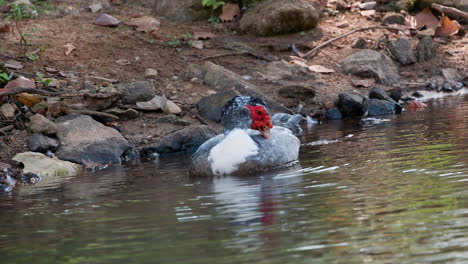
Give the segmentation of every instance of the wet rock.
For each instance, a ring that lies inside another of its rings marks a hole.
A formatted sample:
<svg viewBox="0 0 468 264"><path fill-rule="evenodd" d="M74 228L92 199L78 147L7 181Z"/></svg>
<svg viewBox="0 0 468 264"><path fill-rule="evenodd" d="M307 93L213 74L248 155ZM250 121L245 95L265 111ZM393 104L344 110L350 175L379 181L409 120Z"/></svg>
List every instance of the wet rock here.
<svg viewBox="0 0 468 264"><path fill-rule="evenodd" d="M368 117L372 117L386 115L391 115L395 114L395 103L390 102L385 100L373 99L369 99L364 102L363 107L363 111L365 114L366 112Z"/></svg>
<svg viewBox="0 0 468 264"><path fill-rule="evenodd" d="M182 109L176 104L172 101L171 100L167 100L166 105L164 107L164 112L170 114L174 114L178 115L182 113Z"/></svg>
<svg viewBox="0 0 468 264"><path fill-rule="evenodd" d="M216 89L221 91L231 89L233 88L241 94L244 95L262 98L266 102L271 112L280 112L291 113L291 111L287 108L275 101L258 91L258 89L255 85L251 84L246 81L239 75L219 65L215 64L211 62L206 62L201 68L198 72L199 78L203 79L204 83L211 86Z"/></svg>
<svg viewBox="0 0 468 264"><path fill-rule="evenodd" d="M359 38L355 41L354 42L351 47L355 49L365 49L367 46L367 40L363 38Z"/></svg>
<svg viewBox="0 0 468 264"><path fill-rule="evenodd" d="M397 13L387 13L382 20L382 24L385 25L390 25L394 24L405 25L405 19L404 15Z"/></svg>
<svg viewBox="0 0 468 264"><path fill-rule="evenodd" d="M166 108L165 107L168 101L165 95L161 96L157 96L156 94L150 101L142 102L138 102L136 103L137 107L141 110L152 111L162 110Z"/></svg>
<svg viewBox="0 0 468 264"><path fill-rule="evenodd" d="M227 90L223 91L203 97L197 104L198 109L201 116L209 120L216 121L221 121L221 108L232 98L236 96L240 95L236 90L232 89Z"/></svg>
<svg viewBox="0 0 468 264"><path fill-rule="evenodd" d="M288 98L292 98L305 102L310 101L315 95L315 89L308 87L300 85L293 85L289 86L283 87L278 90L278 94L283 97Z"/></svg>
<svg viewBox="0 0 468 264"><path fill-rule="evenodd" d="M35 133L28 139L27 144L27 146L30 151L37 152L45 153L48 151L54 151L59 145L58 141L52 138L42 135L44 134Z"/></svg>
<svg viewBox="0 0 468 264"><path fill-rule="evenodd" d="M327 109L326 114L326 119L333 120L338 120L343 118L343 116L340 110L336 107L329 109Z"/></svg>
<svg viewBox="0 0 468 264"><path fill-rule="evenodd" d="M45 176L67 176L75 175L82 171L82 166L71 162L50 158L41 153L33 152L23 152L25 153L20 153L14 156L13 160L20 162L24 165L23 173L33 173L38 175L42 177Z"/></svg>
<svg viewBox="0 0 468 264"><path fill-rule="evenodd" d="M134 119L138 117L139 113L138 111L131 108L125 109L116 108L112 108L105 111L105 112L119 117L120 120L129 120Z"/></svg>
<svg viewBox="0 0 468 264"><path fill-rule="evenodd" d="M183 126L187 126L191 125L191 122L181 119L175 115L174 114L171 114L164 116L157 119L154 123L158 124L165 123L170 124Z"/></svg>
<svg viewBox="0 0 468 264"><path fill-rule="evenodd" d="M455 92L461 90L463 87L464 86L462 82L450 81L445 81L442 85L442 91L447 92Z"/></svg>
<svg viewBox="0 0 468 264"><path fill-rule="evenodd" d="M362 116L363 114L362 108L364 101L364 97L360 95L352 93L345 92L338 94L338 99L337 106L343 115L344 116L349 117L358 116Z"/></svg>
<svg viewBox="0 0 468 264"><path fill-rule="evenodd" d="M200 126L191 126L162 137L154 146L144 148L145 151L153 150L160 154L167 154L181 152L189 152L194 151L202 144L207 140L215 136L216 136L216 132L208 126L202 125Z"/></svg>
<svg viewBox="0 0 468 264"><path fill-rule="evenodd" d="M344 72L367 78L372 77L376 78L380 83L387 84L391 84L399 79L398 71L397 67L390 58L383 54L374 50L364 49L353 54L349 56L340 62L342 68Z"/></svg>
<svg viewBox="0 0 468 264"><path fill-rule="evenodd" d="M30 117L30 121L27 125L28 130L32 132L33 133L42 133L48 135L52 135L56 134L57 130L57 125L42 115L38 114L36 114Z"/></svg>
<svg viewBox="0 0 468 264"><path fill-rule="evenodd" d="M146 70L145 68L145 77L148 78L154 78L158 76L158 71L155 69L151 68L147 68Z"/></svg>
<svg viewBox="0 0 468 264"><path fill-rule="evenodd" d="M412 49L412 43L410 39L405 39L401 38L394 41L390 42L388 47L390 52L398 62L402 65L407 65L416 63L416 57Z"/></svg>
<svg viewBox="0 0 468 264"><path fill-rule="evenodd" d="M273 62L267 64L265 68L261 71L264 77L270 81L280 81L293 80L297 81L304 80L312 80L316 79L316 76L306 68L295 64L292 64L286 61L282 60Z"/></svg>
<svg viewBox="0 0 468 264"><path fill-rule="evenodd" d="M421 62L427 61L435 57L436 57L436 48L433 42L432 38L427 36L428 37L423 37L419 42L417 46L417 53L418 61Z"/></svg>
<svg viewBox="0 0 468 264"><path fill-rule="evenodd" d="M122 97L122 102L126 104L134 104L138 102L144 102L149 101L155 97L156 95L155 90L154 92L154 87L150 82L146 81L138 81L130 83L124 84L123 85L123 91L124 93Z"/></svg>
<svg viewBox="0 0 468 264"><path fill-rule="evenodd" d="M0 106L0 118L6 120L10 120L14 118L16 110L14 106L8 103L7 103Z"/></svg>
<svg viewBox="0 0 468 264"><path fill-rule="evenodd" d="M125 138L115 129L105 126L88 116L82 115L67 115L57 120L57 136L61 143L59 148L56 153L58 158L78 163L96 163L101 164L118 163L122 154L131 147Z"/></svg>
<svg viewBox="0 0 468 264"><path fill-rule="evenodd" d="M317 25L320 15L320 10L318 5L318 1L294 0L285 1L283 0L267 0L258 4L253 8L249 9L240 20L240 27L242 31L252 34L262 36L281 34L297 32L312 29Z"/></svg>
<svg viewBox="0 0 468 264"><path fill-rule="evenodd" d="M389 95L395 102L399 102L399 100L400 100L402 96L402 92L401 89L392 89L391 91L390 89Z"/></svg>

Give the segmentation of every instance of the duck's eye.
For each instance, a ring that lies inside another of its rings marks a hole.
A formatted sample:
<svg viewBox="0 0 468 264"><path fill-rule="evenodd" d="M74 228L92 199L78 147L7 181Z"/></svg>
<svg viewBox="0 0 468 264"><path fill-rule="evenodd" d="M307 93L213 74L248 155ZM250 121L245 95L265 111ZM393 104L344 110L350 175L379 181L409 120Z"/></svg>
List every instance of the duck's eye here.
<svg viewBox="0 0 468 264"><path fill-rule="evenodd" d="M262 115L264 113L260 110L258 110L257 113L258 115Z"/></svg>

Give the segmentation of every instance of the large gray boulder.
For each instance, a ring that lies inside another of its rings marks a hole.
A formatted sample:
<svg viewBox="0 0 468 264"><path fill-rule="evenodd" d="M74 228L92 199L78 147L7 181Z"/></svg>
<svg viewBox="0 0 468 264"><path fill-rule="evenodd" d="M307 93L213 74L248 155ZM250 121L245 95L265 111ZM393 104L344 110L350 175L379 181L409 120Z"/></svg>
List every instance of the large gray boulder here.
<svg viewBox="0 0 468 264"><path fill-rule="evenodd" d="M233 88L241 94L244 95L262 98L266 103L270 111L273 113L279 112L292 113L288 108L268 97L259 91L258 87L246 81L239 75L219 65L215 64L211 62L206 62L201 68L198 74L200 78L204 81L204 83L220 91L224 91Z"/></svg>
<svg viewBox="0 0 468 264"><path fill-rule="evenodd" d="M391 102L385 100L375 99L369 99L364 102L363 107L363 111L365 114L366 112L368 117L372 117L386 115L391 115L395 114L395 104Z"/></svg>
<svg viewBox="0 0 468 264"><path fill-rule="evenodd" d="M209 139L213 137L218 133L208 126L204 125L199 125L197 126L191 126L162 137L155 145L143 148L142 150L143 156L149 156L143 153L149 153L156 152L160 154L168 154L182 152L190 152L195 151L202 144Z"/></svg>
<svg viewBox="0 0 468 264"><path fill-rule="evenodd" d="M357 52L351 55L344 59L340 63L342 68L344 72L362 77L371 78L375 78L379 82L383 84L391 84L399 79L398 71L397 67L392 60L385 55L379 52L373 50L365 49Z"/></svg>
<svg viewBox="0 0 468 264"><path fill-rule="evenodd" d="M82 164L91 163L107 164L120 162L121 155L131 147L125 138L115 129L106 126L85 115L75 116L66 116L57 122L57 136L61 143L59 148L55 154L60 159Z"/></svg>
<svg viewBox="0 0 468 264"><path fill-rule="evenodd" d="M267 0L258 4L253 8L247 11L240 21L240 27L242 31L252 34L262 36L281 34L297 32L312 29L317 25L320 15L320 10L318 1L304 0Z"/></svg>
<svg viewBox="0 0 468 264"><path fill-rule="evenodd" d="M232 98L236 96L240 95L236 90L232 89L227 90L223 91L201 98L197 105L201 116L205 118L213 121L217 121L217 122L221 120L221 110L224 105Z"/></svg>

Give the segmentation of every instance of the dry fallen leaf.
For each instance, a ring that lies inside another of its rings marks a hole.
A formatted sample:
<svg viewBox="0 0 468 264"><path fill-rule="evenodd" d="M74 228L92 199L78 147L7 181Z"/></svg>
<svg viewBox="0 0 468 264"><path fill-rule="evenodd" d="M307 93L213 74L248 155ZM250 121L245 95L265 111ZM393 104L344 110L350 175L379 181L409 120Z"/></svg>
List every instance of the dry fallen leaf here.
<svg viewBox="0 0 468 264"><path fill-rule="evenodd" d="M137 31L146 32L151 32L159 30L160 26L160 21L153 17L149 16L145 16L141 17L135 18L130 19L129 25L137 27L136 29Z"/></svg>
<svg viewBox="0 0 468 264"><path fill-rule="evenodd" d="M36 88L35 82L26 78L22 76L21 76L16 79L9 82L8 82L4 88L6 89L25 88Z"/></svg>
<svg viewBox="0 0 468 264"><path fill-rule="evenodd" d="M356 87L363 87L367 88L373 86L375 84L375 80L372 78L368 78L370 79L366 79L354 80L356 79L351 80L352 84Z"/></svg>
<svg viewBox="0 0 468 264"><path fill-rule="evenodd" d="M416 29L420 29L424 27L428 28L435 29L439 26L439 20L433 15L431 10L427 7L420 12L414 16L414 18L416 22Z"/></svg>
<svg viewBox="0 0 468 264"><path fill-rule="evenodd" d="M234 20L235 18L240 16L240 9L238 4L234 4L228 3L229 4L225 4L222 8L222 12L219 18L223 22L229 22Z"/></svg>
<svg viewBox="0 0 468 264"><path fill-rule="evenodd" d="M307 63L302 60L293 60L289 63L292 64L293 64L303 67L307 68L310 66Z"/></svg>
<svg viewBox="0 0 468 264"><path fill-rule="evenodd" d="M17 70L22 69L24 66L21 62L13 60L9 60L5 62L5 67Z"/></svg>
<svg viewBox="0 0 468 264"><path fill-rule="evenodd" d="M198 40L205 40L213 38L217 35L214 34L209 32L194 32L193 35L193 39Z"/></svg>
<svg viewBox="0 0 468 264"><path fill-rule="evenodd" d="M41 100L41 99L36 96L32 94L26 93L20 93L15 96L16 99L24 105L30 108L32 108L32 107L42 101Z"/></svg>
<svg viewBox="0 0 468 264"><path fill-rule="evenodd" d="M300 61L306 63L307 63L307 60L297 56L289 56L289 58L293 61Z"/></svg>
<svg viewBox="0 0 468 264"><path fill-rule="evenodd" d="M46 66L44 68L46 72L50 73L55 74L59 73L59 70L55 68Z"/></svg>
<svg viewBox="0 0 468 264"><path fill-rule="evenodd" d="M3 33L12 32L12 29L11 22L1 23L0 21L0 33Z"/></svg>
<svg viewBox="0 0 468 264"><path fill-rule="evenodd" d="M441 20L440 25L436 28L435 33L436 36L447 37L451 36L457 33L461 28L461 27L458 22L454 20L450 20L447 16L444 16Z"/></svg>
<svg viewBox="0 0 468 264"><path fill-rule="evenodd" d="M105 13L101 14L96 18L96 19L94 23L95 25L104 26L117 26L120 22L120 21L113 17Z"/></svg>
<svg viewBox="0 0 468 264"><path fill-rule="evenodd" d="M308 67L310 71L318 73L331 73L336 72L332 69L330 69L320 65L311 65Z"/></svg>
<svg viewBox="0 0 468 264"><path fill-rule="evenodd" d="M65 51L65 55L68 56L72 51L76 49L76 48L73 44L69 43L67 43L64 45L67 50Z"/></svg>

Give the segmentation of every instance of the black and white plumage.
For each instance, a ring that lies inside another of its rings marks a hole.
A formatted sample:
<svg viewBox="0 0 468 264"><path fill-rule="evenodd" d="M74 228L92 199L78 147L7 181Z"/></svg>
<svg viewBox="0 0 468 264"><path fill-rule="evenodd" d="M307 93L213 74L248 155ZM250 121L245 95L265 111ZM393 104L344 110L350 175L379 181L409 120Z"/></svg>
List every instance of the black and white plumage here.
<svg viewBox="0 0 468 264"><path fill-rule="evenodd" d="M193 176L244 175L289 165L294 163L298 158L300 143L298 138L292 134L291 130L280 126L272 126L267 108L263 100L254 97L244 96L237 96L230 100L222 109L222 124L225 132L207 141L193 154L189 173Z"/></svg>

